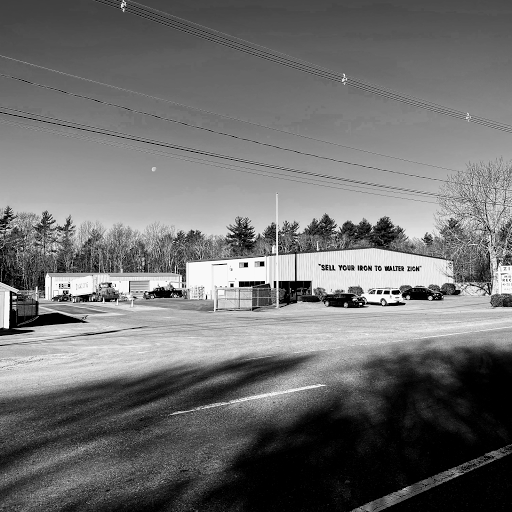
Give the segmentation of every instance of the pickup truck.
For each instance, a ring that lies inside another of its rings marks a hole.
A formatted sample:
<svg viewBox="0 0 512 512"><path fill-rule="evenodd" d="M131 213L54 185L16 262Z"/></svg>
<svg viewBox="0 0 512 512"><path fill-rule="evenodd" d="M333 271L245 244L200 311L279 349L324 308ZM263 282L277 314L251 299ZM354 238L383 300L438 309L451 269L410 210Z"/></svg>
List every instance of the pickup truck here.
<svg viewBox="0 0 512 512"><path fill-rule="evenodd" d="M162 287L156 287L151 292L146 291L143 295L145 299L162 298L182 298L183 294L182 290L171 287L170 289Z"/></svg>

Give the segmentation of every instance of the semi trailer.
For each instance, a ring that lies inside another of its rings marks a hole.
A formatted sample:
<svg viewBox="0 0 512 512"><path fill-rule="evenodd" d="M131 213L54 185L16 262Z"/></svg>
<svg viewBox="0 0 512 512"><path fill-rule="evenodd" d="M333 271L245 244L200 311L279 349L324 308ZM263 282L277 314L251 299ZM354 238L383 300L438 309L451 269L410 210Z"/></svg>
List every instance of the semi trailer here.
<svg viewBox="0 0 512 512"><path fill-rule="evenodd" d="M114 301L119 298L119 292L113 287L111 282L96 283L92 275L75 279L70 282L70 293L72 298L72 302L85 302L90 301L101 302Z"/></svg>

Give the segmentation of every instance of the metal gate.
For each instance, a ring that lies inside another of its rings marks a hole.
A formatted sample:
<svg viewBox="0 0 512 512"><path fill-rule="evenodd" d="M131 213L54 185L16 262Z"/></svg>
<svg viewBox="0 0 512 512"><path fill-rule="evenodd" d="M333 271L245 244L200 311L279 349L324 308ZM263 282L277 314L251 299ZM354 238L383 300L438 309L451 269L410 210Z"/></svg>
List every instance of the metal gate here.
<svg viewBox="0 0 512 512"><path fill-rule="evenodd" d="M15 326L19 326L32 320L37 318L39 312L38 309L39 305L36 292L32 290L28 291L20 291L16 294L13 294L11 316L12 314L11 323L11 327Z"/></svg>
<svg viewBox="0 0 512 512"><path fill-rule="evenodd" d="M276 293L275 289L271 289L269 285L251 287L219 287L214 290L214 311L221 310L251 310L255 308L260 307L275 305L276 301Z"/></svg>
<svg viewBox="0 0 512 512"><path fill-rule="evenodd" d="M252 310L252 287L241 288L224 287L220 288L216 288L214 292L214 311L219 310Z"/></svg>

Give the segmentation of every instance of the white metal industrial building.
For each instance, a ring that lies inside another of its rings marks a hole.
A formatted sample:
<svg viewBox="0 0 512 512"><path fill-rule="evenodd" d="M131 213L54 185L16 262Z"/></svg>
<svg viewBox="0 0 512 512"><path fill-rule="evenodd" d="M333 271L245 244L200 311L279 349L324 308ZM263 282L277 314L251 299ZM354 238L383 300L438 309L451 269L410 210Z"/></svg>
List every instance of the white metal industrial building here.
<svg viewBox="0 0 512 512"><path fill-rule="evenodd" d="M311 294L316 287L324 288L328 293L340 289L347 291L350 286L361 286L365 292L371 287L398 287L402 285L420 286L434 284L441 285L448 282L453 282L451 275L451 261L441 258L377 248L322 251L302 253L280 254L278 262L280 288L287 289L292 297L298 294ZM241 287L268 284L275 288L275 255L265 256L195 261L187 263L187 287L203 287L205 296L211 298L214 287Z"/></svg>
<svg viewBox="0 0 512 512"><path fill-rule="evenodd" d="M175 288L182 289L182 275L173 273L66 273L47 273L45 280L45 297L49 299L57 295L62 294L65 290L69 290L71 281L77 278L87 276L93 276L95 284L106 282L112 282L113 286L121 293L131 293L135 294L150 291L158 286L164 286L171 285Z"/></svg>

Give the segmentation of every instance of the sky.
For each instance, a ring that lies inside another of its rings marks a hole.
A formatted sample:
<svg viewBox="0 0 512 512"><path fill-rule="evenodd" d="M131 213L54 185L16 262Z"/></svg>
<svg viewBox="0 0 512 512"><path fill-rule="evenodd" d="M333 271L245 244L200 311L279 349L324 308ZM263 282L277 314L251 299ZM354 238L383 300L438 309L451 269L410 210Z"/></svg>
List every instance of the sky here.
<svg viewBox="0 0 512 512"><path fill-rule="evenodd" d="M272 148L114 108L0 77L0 105L223 155L352 180L438 193L440 181L408 177L397 173L408 173L441 180L472 162L486 162L500 157L512 161L511 134L416 108L250 56L130 14L130 0L126 12L89 0L19 0L3 4L0 24L0 73L17 77L217 131L324 157L318 158ZM157 221L183 230L196 229L206 234L225 235L236 216L248 217L258 233L275 220L275 196L279 193L279 220L298 221L301 229L327 212L341 226L347 219L357 223L364 217L373 224L384 215L405 229L408 237L420 237L434 229L437 205L434 197L405 196L371 186L358 193L346 181L326 186L261 176L262 168L226 169L224 160L186 161L190 154L170 149L154 155L149 145L131 142L132 149L108 145L113 139L97 135L107 145L79 138L5 124L16 120L0 114L0 206L39 214L46 209L62 224L70 214L75 222L99 221L107 228L118 222L140 230ZM506 1L328 0L143 0L142 4L157 9L394 91L502 123L512 124L511 88L512 4ZM18 62L14 59L168 100L174 104L131 94ZM290 132L283 133L213 115L217 113ZM297 134L363 151L298 137ZM336 163L324 158L342 160L360 165ZM36 121L25 121L26 126L41 127ZM368 169L360 166L374 166L391 172ZM386 154L395 158L378 156L367 152Z"/></svg>

